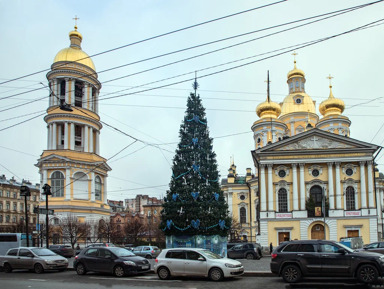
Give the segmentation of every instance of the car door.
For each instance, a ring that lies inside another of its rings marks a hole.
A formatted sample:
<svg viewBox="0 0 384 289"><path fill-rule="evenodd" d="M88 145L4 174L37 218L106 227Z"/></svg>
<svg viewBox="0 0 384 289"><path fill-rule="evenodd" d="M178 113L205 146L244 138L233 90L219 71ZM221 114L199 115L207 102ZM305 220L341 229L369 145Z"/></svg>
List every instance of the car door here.
<svg viewBox="0 0 384 289"><path fill-rule="evenodd" d="M317 249L317 244L311 243L304 243L299 245L297 248L297 259L302 266L302 268L305 273L305 275L313 275L313 276L322 274L321 273L321 264L320 255Z"/></svg>
<svg viewBox="0 0 384 289"><path fill-rule="evenodd" d="M186 254L184 250L180 250L174 249L176 250L169 250L166 255L165 258L165 263L171 272L171 275L176 275L180 276L184 275L185 269Z"/></svg>
<svg viewBox="0 0 384 289"><path fill-rule="evenodd" d="M229 258L238 259L243 258L243 245L235 245L229 250L228 251L228 256Z"/></svg>
<svg viewBox="0 0 384 289"><path fill-rule="evenodd" d="M138 256L142 256L142 251L143 247L141 246L134 248L133 253Z"/></svg>
<svg viewBox="0 0 384 289"><path fill-rule="evenodd" d="M186 251L186 258L185 263L184 274L187 276L203 276L207 275L207 263L206 258L197 252L192 250L190 251Z"/></svg>
<svg viewBox="0 0 384 289"><path fill-rule="evenodd" d="M24 269L31 269L33 268L34 260L34 255L30 250L26 249L20 249L19 252L19 254L17 262L17 268ZM15 268L16 270L16 267Z"/></svg>
<svg viewBox="0 0 384 289"><path fill-rule="evenodd" d="M351 276L351 255L347 253L340 253L338 250L343 249L335 244L327 243L320 243L319 246L320 251L321 267L322 274L325 276Z"/></svg>
<svg viewBox="0 0 384 289"><path fill-rule="evenodd" d="M95 262L95 271L100 272L112 272L115 264L113 257L113 255L108 249L100 248L98 250L97 260Z"/></svg>
<svg viewBox="0 0 384 289"><path fill-rule="evenodd" d="M81 261L84 262L87 269L87 270L92 271L97 271L97 263L100 261L98 257L98 250L97 248L93 248L91 247L85 252L84 257Z"/></svg>

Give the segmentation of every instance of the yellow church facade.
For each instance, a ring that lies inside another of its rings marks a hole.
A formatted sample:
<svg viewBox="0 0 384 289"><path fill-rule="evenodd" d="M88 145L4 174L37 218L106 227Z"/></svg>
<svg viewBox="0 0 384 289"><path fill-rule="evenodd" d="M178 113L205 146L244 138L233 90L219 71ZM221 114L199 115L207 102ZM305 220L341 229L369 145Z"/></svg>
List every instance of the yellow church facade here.
<svg viewBox="0 0 384 289"><path fill-rule="evenodd" d="M59 51L56 55L47 77L50 93L47 113L44 119L47 125L47 149L43 151L36 165L39 169L42 185L46 184L50 185L52 194L49 198L49 209L53 209L57 218L73 215L80 221L97 221L101 218L109 218L110 210L107 201L107 179L108 173L111 169L107 164L106 159L100 156L100 133L102 126L98 112L98 98L101 87L93 60L81 49L82 35L76 30L69 32L70 46ZM39 206L45 208L45 200Z"/></svg>
<svg viewBox="0 0 384 289"><path fill-rule="evenodd" d="M252 153L256 173L250 180L241 184L236 183L242 179L233 171L237 167L232 163L228 176L222 183L232 215L237 219L241 219L239 208L243 207L243 213L248 217L242 219L246 226L242 227L241 234L247 236L248 240L260 242L265 247L271 243L275 246L284 241L296 239L322 239L339 240L344 237L361 236L364 243L370 243L382 238L383 226L383 177L375 168L375 158L380 150L378 146L350 138L350 119L342 114L344 110L344 101L333 96L331 84L329 97L319 105L320 117L316 112L316 104L305 91L306 78L304 72L296 67L296 60L293 69L287 74L287 81L289 93L281 103L272 102L269 95L269 82L266 101L258 105L256 112L259 118L252 126L255 148ZM251 197L240 201L240 195L247 193Z"/></svg>

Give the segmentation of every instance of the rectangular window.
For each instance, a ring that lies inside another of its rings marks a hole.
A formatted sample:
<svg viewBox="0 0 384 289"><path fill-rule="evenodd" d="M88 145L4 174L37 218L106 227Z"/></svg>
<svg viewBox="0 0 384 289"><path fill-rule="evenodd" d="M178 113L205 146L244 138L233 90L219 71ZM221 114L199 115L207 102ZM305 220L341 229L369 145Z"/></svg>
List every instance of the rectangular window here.
<svg viewBox="0 0 384 289"><path fill-rule="evenodd" d="M6 197L9 198L10 198L10 191L6 191Z"/></svg>
<svg viewBox="0 0 384 289"><path fill-rule="evenodd" d="M17 193L15 192L13 192L13 198L17 199L15 198L17 198Z"/></svg>
<svg viewBox="0 0 384 289"><path fill-rule="evenodd" d="M3 197L3 192L4 191L0 190L0 197Z"/></svg>
<svg viewBox="0 0 384 289"><path fill-rule="evenodd" d="M10 209L10 203L6 203L6 210L9 211Z"/></svg>

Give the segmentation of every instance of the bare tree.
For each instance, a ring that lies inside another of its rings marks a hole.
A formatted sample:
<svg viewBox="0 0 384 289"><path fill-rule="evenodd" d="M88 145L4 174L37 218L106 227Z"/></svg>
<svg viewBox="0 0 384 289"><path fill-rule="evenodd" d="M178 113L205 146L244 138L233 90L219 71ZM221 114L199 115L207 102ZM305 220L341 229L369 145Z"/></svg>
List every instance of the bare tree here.
<svg viewBox="0 0 384 289"><path fill-rule="evenodd" d="M85 239L89 235L91 231L91 227L89 223L83 222L85 223L80 223L76 217L72 215L68 215L61 220L61 226L63 240L67 241L71 244L72 248L75 248L75 244L78 243L79 239Z"/></svg>
<svg viewBox="0 0 384 289"><path fill-rule="evenodd" d="M126 222L124 226L124 232L127 239L126 241L129 243L136 244L138 243L138 240L142 238L147 230L146 231L146 226L144 226L142 222L139 218L135 217L131 218L130 222Z"/></svg>

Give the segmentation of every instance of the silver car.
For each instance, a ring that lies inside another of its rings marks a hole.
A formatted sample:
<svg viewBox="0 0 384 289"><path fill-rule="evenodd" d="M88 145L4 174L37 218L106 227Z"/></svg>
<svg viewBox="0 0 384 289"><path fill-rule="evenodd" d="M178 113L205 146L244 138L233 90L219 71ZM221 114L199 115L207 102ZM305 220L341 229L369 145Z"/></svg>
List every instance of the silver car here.
<svg viewBox="0 0 384 289"><path fill-rule="evenodd" d="M239 276L244 274L244 266L238 261L222 257L206 249L194 248L175 248L173 249L164 249L155 260L154 270L160 279L164 280L168 279L172 276L195 276L208 277L214 281L219 281L225 278Z"/></svg>
<svg viewBox="0 0 384 289"><path fill-rule="evenodd" d="M68 265L68 260L62 256L58 255L50 250L45 248L31 247L21 247L8 250L5 256L0 257L0 264L5 272L8 273L12 272L15 269L23 269L34 270L37 274L42 273L46 270L57 270L62 271L67 269Z"/></svg>

